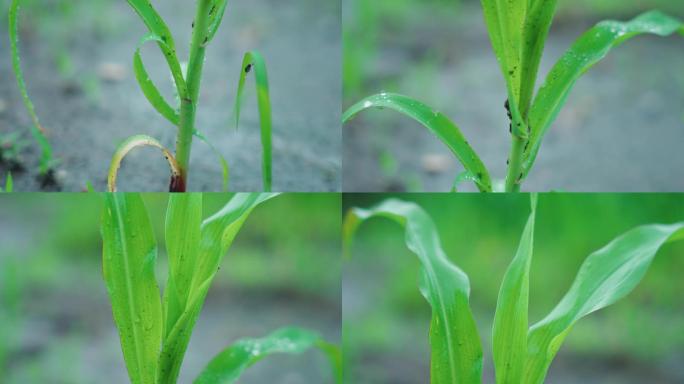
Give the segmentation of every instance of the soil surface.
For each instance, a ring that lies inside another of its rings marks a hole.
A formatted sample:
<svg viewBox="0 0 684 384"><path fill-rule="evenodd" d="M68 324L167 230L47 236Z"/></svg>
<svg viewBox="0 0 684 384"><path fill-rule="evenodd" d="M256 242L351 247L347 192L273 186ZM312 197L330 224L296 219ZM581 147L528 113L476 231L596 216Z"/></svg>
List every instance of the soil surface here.
<svg viewBox="0 0 684 384"><path fill-rule="evenodd" d="M587 72L576 84L564 108L546 136L534 168L522 186L525 191L684 191L684 152L680 149L684 139L684 43L681 36L668 37L640 36L611 51L606 59ZM368 63L366 88L372 93L383 91L402 93L418 99L449 116L461 129L496 179L504 179L510 144L505 108L505 85L487 37L480 6L462 6L463 18L443 24L437 16L434 22L410 26L394 26L388 34L382 36L377 59ZM344 126L343 190L364 192L413 190L448 191L462 167L443 144L417 123L388 111L369 111ZM540 80L573 41L594 24L594 20L560 19L553 25L541 66ZM427 57L437 57L436 69L410 81L405 74L420 71L420 63ZM388 154L391 160L393 172L380 165ZM345 107L357 101L345 98ZM474 190L469 184L465 190Z"/></svg>
<svg viewBox="0 0 684 384"><path fill-rule="evenodd" d="M340 117L341 67L339 4L335 1L288 0L231 1L218 34L208 48L197 121L197 126L226 158L231 168L230 191L261 190L261 145L253 79L249 79L240 129L234 130L231 117L243 53L249 50L259 50L266 60L269 72L273 114L273 189L277 191L336 191L340 189L341 157ZM76 74L73 78L60 75L49 42L41 39L30 16L26 16L21 35L22 63L31 95L42 123L48 129L55 156L60 162L55 171L58 185L44 186L37 180L39 151L33 143L21 153L23 172L14 170L15 191L55 190L81 191L89 181L96 190L105 190L110 159L119 143L133 134L149 134L171 149L175 144L175 129L148 104L132 73L132 55L140 38L148 31L125 1L110 1L105 7L107 24L113 26L105 33L96 33L82 26L78 16L62 27L73 29L63 43ZM168 165L157 150L144 148L134 151L125 161L120 173L119 189L125 191L167 191L169 180ZM0 47L0 129L2 134L19 131L28 139L29 118L23 107L11 67L10 54L6 43ZM221 191L222 171L219 162L208 146L196 140L193 148L188 189L195 191ZM181 61L186 60L195 2L179 0L154 1L173 33ZM174 97L166 65L157 48L150 44L143 48L143 57L151 77L169 101ZM7 28L1 28L0 40L8 43ZM8 164L0 165L1 181L9 168Z"/></svg>

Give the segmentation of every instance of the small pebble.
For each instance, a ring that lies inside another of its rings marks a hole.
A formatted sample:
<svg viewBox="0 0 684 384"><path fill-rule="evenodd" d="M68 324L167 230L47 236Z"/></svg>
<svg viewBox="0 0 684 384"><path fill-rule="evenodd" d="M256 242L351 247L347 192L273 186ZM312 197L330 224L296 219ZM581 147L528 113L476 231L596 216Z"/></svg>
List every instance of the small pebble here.
<svg viewBox="0 0 684 384"><path fill-rule="evenodd" d="M423 156L421 161L423 169L427 172L431 174L437 174L445 172L448 170L452 162L451 157L441 154L427 154Z"/></svg>
<svg viewBox="0 0 684 384"><path fill-rule="evenodd" d="M117 63L109 62L102 62L98 67L97 73L101 80L108 82L120 82L126 78L127 74L125 67Z"/></svg>

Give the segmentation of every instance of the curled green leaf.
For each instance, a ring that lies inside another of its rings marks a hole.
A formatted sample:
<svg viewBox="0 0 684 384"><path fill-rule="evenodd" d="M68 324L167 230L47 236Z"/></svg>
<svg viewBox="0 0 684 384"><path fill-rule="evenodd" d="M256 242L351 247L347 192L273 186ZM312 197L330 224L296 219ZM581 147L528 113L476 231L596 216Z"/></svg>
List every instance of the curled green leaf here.
<svg viewBox="0 0 684 384"><path fill-rule="evenodd" d="M483 358L481 346L474 319L469 306L470 285L467 275L449 260L442 248L436 227L426 212L415 204L398 200L390 199L371 209L353 209L348 213L343 226L343 239L346 250L350 248L354 233L362 223L373 217L382 217L390 219L405 228L405 244L421 261L421 278L420 291L432 307L432 318L430 330L431 358L431 384L473 384L481 382Z"/></svg>
<svg viewBox="0 0 684 384"><path fill-rule="evenodd" d="M233 384L246 369L267 356L280 353L295 354L301 354L316 346L323 351L329 359L335 373L335 380L337 384L342 384L341 367L341 356L338 348L328 343L317 333L298 328L285 328L276 331L263 338L255 339L241 339L216 356L208 365L194 382L196 384Z"/></svg>
<svg viewBox="0 0 684 384"><path fill-rule="evenodd" d="M438 137L451 151L457 158L468 172L476 178L475 184L481 192L492 192L492 183L489 173L484 164L465 138L458 127L443 114L418 101L402 95L391 93L381 93L364 99L350 107L343 115L343 122L347 122L359 113L370 108L390 108L417 121Z"/></svg>
<svg viewBox="0 0 684 384"><path fill-rule="evenodd" d="M141 89L152 106L164 117L175 126L179 126L179 115L177 109L171 107L161 94L151 79L144 65L141 55L141 49L144 44L150 41L154 41L168 49L167 45L160 36L150 33L141 39L136 49L133 62L134 72Z"/></svg>
<svg viewBox="0 0 684 384"><path fill-rule="evenodd" d="M272 183L272 120L267 69L262 55L254 50L245 54L242 64L239 82L234 109L235 124L236 130L239 124L240 114L243 98L246 75L253 72L255 76L260 124L262 149L262 167L263 187L265 192L270 192Z"/></svg>
<svg viewBox="0 0 684 384"><path fill-rule="evenodd" d="M529 114L529 123L531 131L530 145L525 154L524 176L528 174L533 165L541 145L543 138L560 111L576 81L588 70L606 56L612 48L635 36L642 34L652 34L660 36L666 36L676 33L684 34L684 24L679 20L657 11L652 11L640 15L629 22L609 21L600 22L580 37L573 45L559 60L551 70L535 98Z"/></svg>
<svg viewBox="0 0 684 384"><path fill-rule="evenodd" d="M578 320L591 313L613 304L631 292L643 278L659 249L667 243L684 238L684 222L670 225L645 225L634 229L617 238L601 249L589 255L582 265L570 289L556 307L542 320L531 327L527 339L527 355L524 374L525 383L542 384L552 361L565 338Z"/></svg>

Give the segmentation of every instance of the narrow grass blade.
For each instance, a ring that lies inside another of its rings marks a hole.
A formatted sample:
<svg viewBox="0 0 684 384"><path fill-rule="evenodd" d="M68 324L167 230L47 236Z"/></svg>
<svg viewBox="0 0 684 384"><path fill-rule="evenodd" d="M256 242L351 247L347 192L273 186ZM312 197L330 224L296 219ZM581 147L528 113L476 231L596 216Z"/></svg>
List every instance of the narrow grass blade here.
<svg viewBox="0 0 684 384"><path fill-rule="evenodd" d="M223 190L228 191L230 176L230 168L228 162L218 149L199 131L195 129L194 136L204 143L209 146L212 151L218 158L222 168L222 172Z"/></svg>
<svg viewBox="0 0 684 384"><path fill-rule="evenodd" d="M211 42L213 39L223 19L227 5L228 0L215 0L210 11L209 29L208 30L207 42Z"/></svg>
<svg viewBox="0 0 684 384"><path fill-rule="evenodd" d="M177 322L186 307L191 288L195 267L199 262L197 250L198 251L200 240L200 230L202 219L202 194L196 193L181 193L177 194L170 194L167 209L165 227L166 248L169 262L169 270L168 279L163 298L164 320L164 337L167 337L169 332Z"/></svg>
<svg viewBox="0 0 684 384"><path fill-rule="evenodd" d="M12 193L13 191L13 181L12 174L10 173L8 173L6 178L5 187L4 191L7 193Z"/></svg>
<svg viewBox="0 0 684 384"><path fill-rule="evenodd" d="M331 345L327 343L317 333L297 328L285 328L276 331L263 338L257 339L244 339L238 341L215 357L193 383L198 384L230 384L235 382L246 369L267 356L275 354L301 354L315 347L326 346L322 349L331 360L336 376L336 383L341 384L342 380L339 369L340 363L340 354L336 353L332 355L328 354Z"/></svg>
<svg viewBox="0 0 684 384"><path fill-rule="evenodd" d="M149 136L143 135L135 135L125 140L117 149L112 159L108 175L108 192L116 192L116 183L119 169L123 160L128 153L137 147L144 146L150 146L159 148L169 164L172 175L174 179L180 175L180 170L171 152L155 139Z"/></svg>
<svg viewBox="0 0 684 384"><path fill-rule="evenodd" d="M272 176L272 120L267 69L263 57L258 52L252 51L245 54L242 65L234 111L236 130L239 124L240 114L243 98L246 75L253 71L255 75L261 134L262 150L262 165L263 187L265 192L271 192Z"/></svg>
<svg viewBox="0 0 684 384"><path fill-rule="evenodd" d="M537 195L531 195L531 212L520 241L517 252L506 273L502 282L498 298L492 333L494 362L496 374L496 380L497 384L522 383L522 375L524 370L527 347L529 288L529 275L533 252L534 233L537 199Z"/></svg>
<svg viewBox="0 0 684 384"><path fill-rule="evenodd" d="M527 359L523 383L542 384L549 367L560 346L575 323L584 316L608 306L629 294L643 278L658 250L666 243L684 238L684 222L671 225L649 225L638 227L617 238L603 248L590 255L581 266L574 282L568 292L550 314L531 328L528 336Z"/></svg>
<svg viewBox="0 0 684 384"><path fill-rule="evenodd" d="M408 248L417 255L422 265L420 291L432 307L432 318L430 330L431 358L431 384L472 384L481 383L483 358L480 340L469 304L470 285L467 275L450 261L442 249L437 230L427 213L415 204L392 199L384 202L372 209L354 209L347 214L343 229L343 240L348 251L355 232L364 221L374 217L384 217L395 221L405 229L405 241Z"/></svg>
<svg viewBox="0 0 684 384"><path fill-rule="evenodd" d="M21 68L21 62L19 50L18 15L21 0L12 0L9 12L9 32L13 70L14 70L18 86L21 93L23 102L32 120L31 134L36 140L41 148L40 173L44 175L48 172L52 165L52 149L47 138L47 132L41 124L39 120L33 104L28 94L23 72Z"/></svg>
<svg viewBox="0 0 684 384"><path fill-rule="evenodd" d="M192 330L198 317L209 289L223 257L227 252L235 237L253 209L260 204L276 196L272 194L236 194L223 209L204 221L201 226L201 238L196 258L198 262L194 270L191 287L185 308L173 327L167 330L160 359L159 372L160 383L175 382L178 376L183 357L192 334Z"/></svg>
<svg viewBox="0 0 684 384"><path fill-rule="evenodd" d="M157 253L156 242L146 209L140 195L136 194L104 194L105 202L102 223L103 251L103 274L111 301L114 319L119 332L123 352L130 379L133 384L143 384L156 383L157 364L162 338L162 314L160 294L154 274Z"/></svg>
<svg viewBox="0 0 684 384"><path fill-rule="evenodd" d="M580 76L605 57L612 48L631 38L641 34L652 34L662 36L667 36L678 32L684 36L684 25L681 21L657 11L652 11L643 14L628 22L608 21L601 22L581 36L554 66L548 75L545 82L536 95L529 114L529 122L531 129L531 136L530 147L526 154L526 160L524 170L526 176L535 160L544 136L565 102L573 86Z"/></svg>
<svg viewBox="0 0 684 384"><path fill-rule="evenodd" d="M476 176L475 184L481 192L491 192L492 185L489 173L483 163L463 135L458 127L443 114L434 110L423 103L402 95L390 93L381 93L364 99L349 108L343 115L343 123L348 121L362 111L371 108L390 108L417 121L438 137L451 151L455 155L470 174Z"/></svg>
<svg viewBox="0 0 684 384"><path fill-rule="evenodd" d="M528 10L528 14L525 19L524 34L524 42L521 61L521 94L519 104L523 118L527 119L531 102L535 88L538 71L550 27L552 23L556 8L557 0L533 0L530 4Z"/></svg>
<svg viewBox="0 0 684 384"><path fill-rule="evenodd" d="M184 76L177 55L173 37L168 27L152 5L149 0L128 0L129 5L133 8L140 17L150 32L154 35L158 36L161 40L158 45L164 56L174 79L178 94L181 99L186 98L188 93Z"/></svg>
<svg viewBox="0 0 684 384"><path fill-rule="evenodd" d="M167 45L161 37L153 34L149 34L142 38L138 45L134 54L133 66L135 75L143 93L154 108L164 117L175 126L179 126L179 115L177 109L171 107L160 93L155 85L150 78L148 73L144 65L141 55L141 49L144 44L150 41L154 41L161 45Z"/></svg>

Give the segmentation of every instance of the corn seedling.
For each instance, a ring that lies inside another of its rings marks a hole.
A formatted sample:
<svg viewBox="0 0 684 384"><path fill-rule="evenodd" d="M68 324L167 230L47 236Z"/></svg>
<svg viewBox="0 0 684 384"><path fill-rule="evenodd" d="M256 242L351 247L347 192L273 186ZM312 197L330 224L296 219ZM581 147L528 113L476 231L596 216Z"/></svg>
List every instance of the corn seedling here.
<svg viewBox="0 0 684 384"><path fill-rule="evenodd" d="M227 5L227 0L198 0L192 27L192 35L187 65L179 62L173 37L168 27L149 0L128 0L129 4L139 16L150 32L141 39L133 57L133 67L136 79L143 93L154 109L177 128L176 148L174 152L164 146L157 140L147 135L135 135L127 139L117 148L111 162L107 178L109 191L116 191L117 174L123 160L128 153L137 147L150 146L160 149L169 164L171 176L169 189L173 192L185 192L187 184L191 149L194 136L206 143L219 158L223 171L223 187L227 188L229 177L229 165L220 153L200 132L195 126L206 49L213 39L222 21ZM258 52L252 51L245 54L240 72L239 84L234 108L235 126L239 124L240 111L247 74L253 71L256 81L257 97L261 130L263 189L270 192L272 180L271 111L266 63ZM13 64L18 83L27 109L33 121L32 133L43 149L41 172L48 172L51 162L51 152L45 129L41 126L32 103L28 95L21 67L18 46L17 15L21 0L12 0L9 14ZM176 101L174 107L164 98L149 76L141 55L141 47L148 42L156 43L164 57L175 86Z"/></svg>
<svg viewBox="0 0 684 384"><path fill-rule="evenodd" d="M274 196L269 194L238 194L214 215L202 221L202 194L174 194L169 197L165 226L165 236L169 265L167 283L162 297L155 278L157 245L146 209L140 194L106 194L102 225L103 247L103 274L111 301L114 320L118 329L124 358L131 382L135 384L175 384L194 327L212 282L229 247L253 209ZM194 382L198 384L233 383L245 369L268 355L276 353L300 353L317 346L330 358L338 383L341 379L341 356L337 347L327 343L317 333L297 328L284 328L260 339L240 340L216 356Z"/></svg>
<svg viewBox="0 0 684 384"><path fill-rule="evenodd" d="M347 122L361 111L371 108L389 108L415 120L429 130L442 141L462 164L464 171L455 177L454 192L461 181L472 181L480 192L487 192L503 190L507 192L519 191L521 184L532 169L543 139L565 102L573 86L582 74L604 58L612 48L637 35L648 34L666 36L676 33L684 34L684 23L657 11L646 12L628 22L603 21L584 33L558 61L547 76L545 81L534 96L535 85L542 54L555 11L557 0L481 0L491 43L505 80L508 98L504 104L510 123L511 148L507 163L507 174L503 183L493 183L490 174L478 155L455 124L445 115L410 97L391 93L382 93L368 97L350 107L343 115L343 122Z"/></svg>
<svg viewBox="0 0 684 384"><path fill-rule="evenodd" d="M684 222L670 225L646 225L635 228L618 237L586 258L568 292L545 318L528 328L529 271L532 260L536 207L536 196L532 195L532 211L525 227L516 253L502 281L492 330L493 356L497 384L540 384L544 382L548 370L562 343L575 323L586 315L611 305L631 292L643 278L657 252L664 244L684 238ZM429 215L416 204L397 200L388 200L371 209L354 209L347 215L344 226L344 239L348 251L354 234L361 223L373 217L389 218L405 228L405 244L421 260L420 290L432 308L432 317L429 337L431 346L431 384L477 384L482 382L483 353L474 318L469 306L470 283L467 275L449 260L441 246L437 230Z"/></svg>

